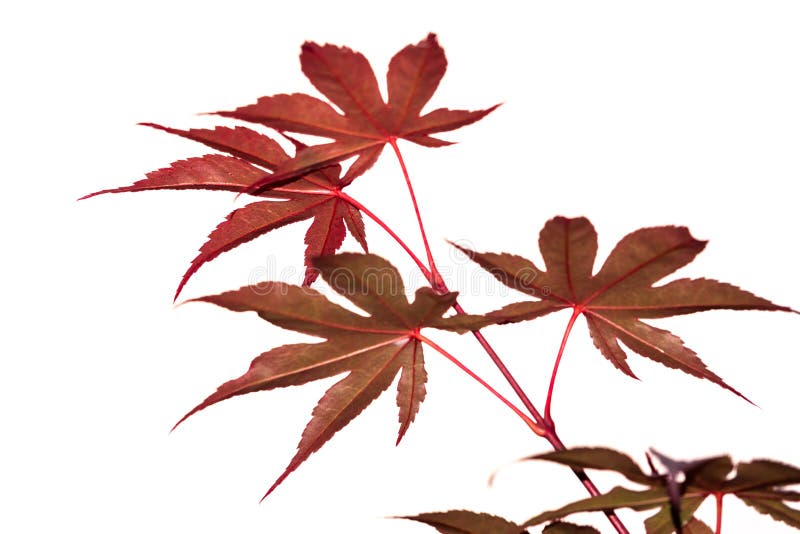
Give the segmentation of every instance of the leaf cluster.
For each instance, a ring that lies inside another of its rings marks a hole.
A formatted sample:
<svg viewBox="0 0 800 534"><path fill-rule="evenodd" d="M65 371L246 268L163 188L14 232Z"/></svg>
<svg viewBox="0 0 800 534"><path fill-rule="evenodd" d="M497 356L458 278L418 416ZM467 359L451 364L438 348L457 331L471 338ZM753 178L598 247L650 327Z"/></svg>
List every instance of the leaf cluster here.
<svg viewBox="0 0 800 534"><path fill-rule="evenodd" d="M302 434L296 454L266 492L266 496L395 382L400 442L414 420L428 391L425 346L451 361L491 392L557 450L530 457L567 465L592 492L586 469L612 470L645 489L616 488L538 515L520 524L487 514L462 510L406 516L448 534L518 534L544 522L546 534L591 534L595 528L560 521L574 512L604 511L620 533L625 531L612 509L657 510L644 524L647 534L712 532L694 513L704 500L731 495L776 520L800 529L800 513L786 503L800 501L800 494L784 486L800 483L800 469L766 459L734 464L727 455L684 463L652 451L665 470L657 471L649 455L649 475L623 453L603 448L566 449L555 431L550 409L556 374L574 323L583 316L596 349L618 370L635 378L627 359L629 351L746 397L712 371L674 333L654 326L647 321L718 309L793 311L731 284L707 278L682 278L663 283L663 279L693 261L706 245L681 226L642 228L623 236L600 267L596 267L597 233L588 218L554 217L545 224L537 240L544 267L522 256L458 248L501 283L525 295L526 299L482 315L466 314L440 276L430 250L398 139L429 147L444 147L451 143L435 136L481 120L499 106L477 110L425 109L446 72L447 61L434 33L418 43L406 46L391 58L386 76L387 100L382 97L373 68L362 54L345 47L307 42L302 47L299 64L310 82L327 100L301 93L264 96L252 104L216 115L272 129L287 147L257 129L241 126L182 130L150 123L144 125L203 144L217 152L174 162L132 184L87 195L173 189L220 190L246 196L248 204L231 212L210 234L178 283L175 299L198 269L227 251L292 223L310 220L305 236L305 272L301 286L275 280L197 299L237 312L253 312L274 325L322 339L318 342L277 346L258 355L242 376L226 382L177 422L230 397L339 377L318 402ZM552 375L543 417L478 330L487 326L533 320L563 310L571 310ZM428 261L425 265L384 221L344 190L373 166L388 144L400 163L414 206ZM425 328L458 333L472 331L526 408L523 412L423 332ZM431 287L417 288L411 301L399 271L385 259L368 252L364 216L393 236L427 277ZM361 312L350 311L310 287L319 277ZM349 233L366 253L338 253ZM323 138L328 141L309 145L296 136Z"/></svg>

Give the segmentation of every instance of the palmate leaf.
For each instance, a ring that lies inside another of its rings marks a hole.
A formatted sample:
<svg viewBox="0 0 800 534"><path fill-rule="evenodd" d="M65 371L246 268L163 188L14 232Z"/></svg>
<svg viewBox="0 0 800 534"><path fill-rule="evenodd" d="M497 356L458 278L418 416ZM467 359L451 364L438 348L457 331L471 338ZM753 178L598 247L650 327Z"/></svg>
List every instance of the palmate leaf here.
<svg viewBox="0 0 800 534"><path fill-rule="evenodd" d="M306 42L302 47L300 58L302 70L317 90L330 100L331 104L305 94L283 94L261 97L255 104L216 113L223 116L263 124L277 130L331 138L333 142L312 146L278 168L274 175L253 184L249 190L258 191L279 181L286 180L352 157L357 157L343 178L344 183L349 183L372 166L378 158L386 144L400 138L425 146L438 147L452 144L430 135L456 129L481 119L498 106L476 111L437 109L421 116L422 109L432 96L444 75L447 63L444 53L434 34L415 45L407 45L391 59L387 76L388 103L384 102L373 70L363 55L348 48Z"/></svg>
<svg viewBox="0 0 800 534"><path fill-rule="evenodd" d="M546 223L540 234L539 243L546 270L539 269L532 261L511 254L481 253L459 247L466 254L503 283L539 300L512 304L497 312L495 316L509 322L534 319L569 307L584 316L595 345L612 364L626 374L635 377L627 362L620 341L631 350L666 366L679 369L693 376L708 380L742 396L713 372L676 335L640 321L715 309L792 311L732 285L708 279L679 279L660 286L652 285L691 261L707 244L694 238L685 227L667 226L641 229L627 235L618 243L598 272L593 274L597 245L597 234L588 219L557 217Z"/></svg>
<svg viewBox="0 0 800 534"><path fill-rule="evenodd" d="M179 283L175 296L177 298L185 284L200 267L223 253L273 230L301 220L313 219L305 237L306 248L304 285L310 285L317 277L317 272L310 263L312 258L336 252L341 246L348 230L366 252L367 248L363 219L360 212L338 194L346 184L340 178L341 169L340 165L332 165L297 179L291 183L260 192L263 199L231 212L211 233ZM253 185L273 175L271 171L291 159L274 139L244 127L182 130L147 124L152 127L199 142L231 155L212 154L175 162L169 167L149 173L146 178L128 186L96 192L83 198L106 193L132 192L165 189L202 189L225 190L243 193ZM267 196L274 200L262 200Z"/></svg>
<svg viewBox="0 0 800 534"><path fill-rule="evenodd" d="M783 487L800 483L800 468L769 460L755 460L734 465L727 455L685 462L674 460L662 454L657 455L668 472L646 476L627 455L605 448L574 448L533 456L528 458L552 461L574 468L591 468L615 471L629 479L647 487L640 491L617 486L607 493L573 502L556 510L541 513L522 524L527 527L562 518L573 513L621 508L629 508L639 511L658 508L658 512L645 521L646 534L670 534L676 531L679 523L681 532L700 534L711 531L708 526L693 518L693 514L707 497L717 495L734 495L757 510L796 528L800 528L800 511L786 503L800 501L800 493L788 490ZM672 482L678 479L682 480L677 486L677 493L671 491ZM728 478L735 467L736 476Z"/></svg>
<svg viewBox="0 0 800 534"><path fill-rule="evenodd" d="M328 389L317 405L299 443L297 453L267 492L271 493L285 478L391 385L398 373L397 399L400 426L397 439L398 444L415 417L425 396L426 372L419 330L426 327L462 332L483 327L493 320L478 316L441 317L455 303L456 293L438 294L428 287L417 289L413 303L407 300L403 283L398 271L384 259L374 255L340 254L316 259L313 264L331 287L370 315L365 316L354 313L330 301L313 289L276 282L270 282L200 299L235 311L255 311L262 318L278 326L326 339L320 343L286 345L268 351L255 358L245 375L220 385L217 391L184 416L176 426L195 413L214 404L237 395L294 385L347 373L341 380Z"/></svg>

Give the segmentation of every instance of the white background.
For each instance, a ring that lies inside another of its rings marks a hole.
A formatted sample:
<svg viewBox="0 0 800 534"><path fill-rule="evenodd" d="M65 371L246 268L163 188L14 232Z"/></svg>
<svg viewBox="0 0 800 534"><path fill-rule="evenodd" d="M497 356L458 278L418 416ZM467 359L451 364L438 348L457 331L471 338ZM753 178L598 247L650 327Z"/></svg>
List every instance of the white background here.
<svg viewBox="0 0 800 534"><path fill-rule="evenodd" d="M222 382L243 372L254 355L299 338L252 317L201 304L172 307L173 289L207 234L236 205L232 193L163 191L75 200L86 193L129 183L175 160L205 153L204 147L134 124L145 120L178 127L206 127L227 122L196 113L237 107L269 93L314 91L300 71L296 56L304 39L348 45L368 55L381 81L392 53L437 31L450 67L430 107L479 108L503 101L503 107L479 123L444 135L460 144L437 150L402 144L437 258L470 311L486 311L518 299L452 254L443 240L464 240L481 250L506 251L537 258L536 239L543 222L555 215L588 215L600 232L600 261L623 234L645 225L682 224L710 244L680 275L712 277L738 285L779 303L799 308L796 184L800 170L800 6L795 2L513 2L225 2L73 2L32 2L0 11L2 138L2 370L0 374L0 531L17 534L63 532L85 533L424 533L429 528L384 517L462 507L522 520L585 494L566 468L514 460L549 448L489 395L430 350L428 397L403 443L394 448L397 423L393 394L385 394L259 505L257 500L290 459L314 403L332 381L238 398L206 410L169 435L172 424ZM799 465L797 315L722 311L659 321L696 349L709 367L760 405L757 409L718 387L631 355L640 382L621 375L592 347L581 320L568 346L553 408L567 444L613 446L641 461L648 446L683 459L730 452L737 460L764 456ZM186 288L186 298L238 287L263 272L297 283L305 222L243 246L202 268ZM487 329L487 335L540 407L566 316L559 314L532 323ZM350 190L421 250L398 166L387 151L373 171L356 182ZM501 379L470 336L430 334L506 393ZM726 500L725 532L790 532L731 499ZM370 245L420 284L412 265L374 224L367 224ZM603 518L576 517L610 531ZM626 516L634 533L642 529L635 514ZM597 476L606 490L619 480ZM485 482L499 468L493 488ZM713 521L710 506L700 514Z"/></svg>

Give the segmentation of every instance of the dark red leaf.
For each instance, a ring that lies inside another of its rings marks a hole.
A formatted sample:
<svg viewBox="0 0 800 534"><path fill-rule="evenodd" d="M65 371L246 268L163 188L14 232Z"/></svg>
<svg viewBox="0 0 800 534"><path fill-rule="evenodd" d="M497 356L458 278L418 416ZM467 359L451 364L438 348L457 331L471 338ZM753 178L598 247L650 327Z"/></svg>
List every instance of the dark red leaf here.
<svg viewBox="0 0 800 534"><path fill-rule="evenodd" d="M686 228L670 226L640 229L624 237L613 250L599 271L593 274L597 245L597 235L591 223L585 218L556 217L547 223L540 234L539 244L545 265L544 271L527 259L509 254L480 253L458 247L503 283L539 300L513 304L493 314L506 322L534 319L562 309L571 308L585 317L594 344L613 365L630 376L635 376L627 363L627 355L618 342L639 354L670 367L679 369L696 377L709 380L741 396L741 394L708 369L692 350L684 346L681 339L669 332L644 323L640 319L665 317L715 309L792 311L732 285L707 279L679 279L660 286L652 285L691 261L705 246L705 242L694 239Z"/></svg>
<svg viewBox="0 0 800 534"><path fill-rule="evenodd" d="M293 385L346 373L344 377L327 391L317 405L299 443L297 452L283 473L268 490L268 495L293 471L391 385L398 373L397 398L400 424L397 441L400 441L414 419L425 396L426 375L422 345L418 335L420 328L430 327L463 332L484 326L490 321L483 317L461 316L453 320L441 317L452 305L456 297L453 293L441 295L426 287L417 290L415 300L409 303L400 274L391 264L374 255L342 254L314 259L314 265L331 287L368 313L368 317L354 313L330 301L313 289L276 282L270 282L200 299L236 311L255 311L264 319L279 326L326 339L320 343L287 345L270 350L257 357L244 375L221 385L218 390L183 417L178 424L193 414L218 402L238 395Z"/></svg>
<svg viewBox="0 0 800 534"><path fill-rule="evenodd" d="M273 187L258 196L274 198L250 204L229 214L209 236L181 280L175 294L176 299L189 279L205 264L221 254L270 231L304 219L313 219L305 237L306 248L304 285L310 285L318 276L311 263L312 258L333 253L340 248L348 230L366 252L367 246L362 214L339 194L347 182L340 178L341 166L333 165L279 186L273 179ZM243 193L255 183L273 178L272 171L291 159L275 141L264 135L244 127L228 128L178 130L154 124L145 125L199 142L232 155L213 154L175 162L169 167L148 174L146 178L129 186L97 192L83 198L101 194L166 189L212 189L233 191ZM300 153L307 148L299 146Z"/></svg>
<svg viewBox="0 0 800 534"><path fill-rule="evenodd" d="M425 146L437 147L451 144L430 135L456 129L475 122L494 110L497 106L478 111L439 109L421 115L424 106L430 100L446 70L445 55L434 34L430 34L417 45L409 45L395 55L390 62L387 78L388 104L383 101L374 72L364 56L348 48L307 42L303 45L300 58L302 70L312 83L338 110L326 102L305 94L282 94L260 98L256 103L230 111L220 111L219 115L262 124L278 130L331 138L333 142L310 147L276 170L274 175L254 184L248 191L259 191L275 180L290 179L355 156L355 161L343 179L347 184L373 165L385 145L401 138Z"/></svg>

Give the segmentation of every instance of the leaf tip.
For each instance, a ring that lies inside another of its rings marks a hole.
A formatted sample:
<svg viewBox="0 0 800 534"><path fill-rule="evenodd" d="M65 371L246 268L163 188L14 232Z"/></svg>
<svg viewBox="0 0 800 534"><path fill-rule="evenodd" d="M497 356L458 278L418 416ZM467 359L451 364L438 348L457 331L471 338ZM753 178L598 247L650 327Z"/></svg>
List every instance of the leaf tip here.
<svg viewBox="0 0 800 534"><path fill-rule="evenodd" d="M500 107L504 104L504 102L500 102L486 109L485 112L484 116L489 114L491 113Z"/></svg>
<svg viewBox="0 0 800 534"><path fill-rule="evenodd" d="M198 411L198 407L196 407L186 414L177 422L172 427L169 432L170 434L176 430L182 423L192 415Z"/></svg>
<svg viewBox="0 0 800 534"><path fill-rule="evenodd" d="M451 246L457 249L467 256L469 259L473 259L475 254L474 250L462 246L456 242L448 239L444 240Z"/></svg>
<svg viewBox="0 0 800 534"><path fill-rule="evenodd" d="M260 504L262 504L264 502L274 489L275 488L271 488L260 498L259 503Z"/></svg>
<svg viewBox="0 0 800 534"><path fill-rule="evenodd" d="M90 198L104 193L108 191L104 190L103 190L101 191L94 192L83 196L76 199L76 202Z"/></svg>
<svg viewBox="0 0 800 534"><path fill-rule="evenodd" d="M287 477L297 466L292 466L290 465L275 481L260 499L259 504L263 503Z"/></svg>
<svg viewBox="0 0 800 534"><path fill-rule="evenodd" d="M727 383L720 379L719 382L713 380L711 381L716 383L722 387L730 391L748 403L757 408L761 408L759 406L742 393L736 389L729 385Z"/></svg>

